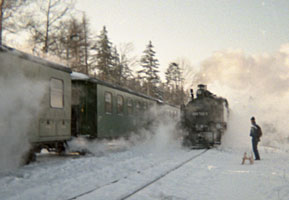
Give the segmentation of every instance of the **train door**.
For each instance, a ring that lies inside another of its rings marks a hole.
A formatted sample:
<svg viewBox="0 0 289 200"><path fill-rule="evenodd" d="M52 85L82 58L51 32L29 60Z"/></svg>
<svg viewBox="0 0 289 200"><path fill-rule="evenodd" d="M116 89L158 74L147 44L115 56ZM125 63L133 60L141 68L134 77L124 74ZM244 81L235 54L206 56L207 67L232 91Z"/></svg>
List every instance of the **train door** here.
<svg viewBox="0 0 289 200"><path fill-rule="evenodd" d="M72 122L71 127L73 137L74 136L81 135L85 135L91 137L97 137L97 84L92 82L86 81L75 81L73 82L74 86L73 91L72 97L73 96L72 112L72 116L71 120Z"/></svg>

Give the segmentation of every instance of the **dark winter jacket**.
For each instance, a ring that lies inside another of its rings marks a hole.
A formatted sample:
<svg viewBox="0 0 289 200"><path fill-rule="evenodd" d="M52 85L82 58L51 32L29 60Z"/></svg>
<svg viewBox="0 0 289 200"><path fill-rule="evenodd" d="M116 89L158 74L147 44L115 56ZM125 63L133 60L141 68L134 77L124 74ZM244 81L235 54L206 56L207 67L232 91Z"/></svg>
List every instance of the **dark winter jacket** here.
<svg viewBox="0 0 289 200"><path fill-rule="evenodd" d="M251 135L252 139L256 139L259 140L258 133L258 125L257 124L253 124L250 131L250 137Z"/></svg>

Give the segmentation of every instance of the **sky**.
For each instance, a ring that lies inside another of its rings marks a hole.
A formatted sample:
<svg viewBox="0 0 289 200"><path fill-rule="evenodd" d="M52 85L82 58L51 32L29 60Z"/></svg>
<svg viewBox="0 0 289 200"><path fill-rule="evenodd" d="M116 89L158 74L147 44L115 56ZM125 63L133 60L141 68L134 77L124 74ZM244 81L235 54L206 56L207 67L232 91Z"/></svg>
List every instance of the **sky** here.
<svg viewBox="0 0 289 200"><path fill-rule="evenodd" d="M244 51L245 53L252 54L270 53L276 51L284 44L288 43L289 29L289 0L180 0L83 0L77 0L76 9L85 11L90 21L91 29L98 34L104 25L107 27L109 39L116 45L124 43L133 43L136 55L141 56L150 39L155 47L156 56L159 60L161 69L164 70L168 65L171 62L181 58L186 58L195 66L217 51L231 49Z"/></svg>
<svg viewBox="0 0 289 200"><path fill-rule="evenodd" d="M92 29L99 33L103 26L107 27L109 39L117 45L130 42L134 44L136 55L141 56L150 39L155 47L156 57L159 59L162 79L169 63L181 58L185 58L191 63L192 67L184 73L185 83L185 89L193 88L195 90L199 83L207 84L209 90L215 94L227 98L232 109L236 113L241 115L235 118L238 123L246 124L251 116L255 116L263 126L269 142L277 135L280 140L287 140L289 126L288 122L289 80L289 0L283 0L107 0L103 1L97 0L78 0L77 9L85 11L90 21ZM276 134L270 134L272 126L276 130Z"/></svg>

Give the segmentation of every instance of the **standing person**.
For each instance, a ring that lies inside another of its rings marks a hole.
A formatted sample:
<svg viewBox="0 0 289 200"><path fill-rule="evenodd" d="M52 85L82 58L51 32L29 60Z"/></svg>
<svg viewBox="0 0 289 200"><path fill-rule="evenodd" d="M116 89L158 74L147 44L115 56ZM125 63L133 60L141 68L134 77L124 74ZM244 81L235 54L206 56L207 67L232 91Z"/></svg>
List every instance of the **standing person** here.
<svg viewBox="0 0 289 200"><path fill-rule="evenodd" d="M260 137L262 136L262 132L260 126L256 124L255 117L251 117L251 122L252 126L250 131L250 135L252 138L252 143L253 151L255 156L255 160L260 160L260 156L258 151L258 147L257 147L259 140L260 142Z"/></svg>

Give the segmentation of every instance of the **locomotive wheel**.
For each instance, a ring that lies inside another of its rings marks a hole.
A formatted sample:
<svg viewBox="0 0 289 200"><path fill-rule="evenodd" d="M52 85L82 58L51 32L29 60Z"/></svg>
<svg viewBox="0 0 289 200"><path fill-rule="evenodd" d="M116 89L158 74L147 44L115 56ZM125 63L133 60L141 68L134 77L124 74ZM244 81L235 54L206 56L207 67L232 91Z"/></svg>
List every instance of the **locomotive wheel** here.
<svg viewBox="0 0 289 200"><path fill-rule="evenodd" d="M192 142L187 138L184 138L183 143L182 141L183 146L188 147L192 146Z"/></svg>
<svg viewBox="0 0 289 200"><path fill-rule="evenodd" d="M56 151L58 154L62 154L65 153L66 148L65 147L64 142L57 142L55 146L56 146Z"/></svg>

